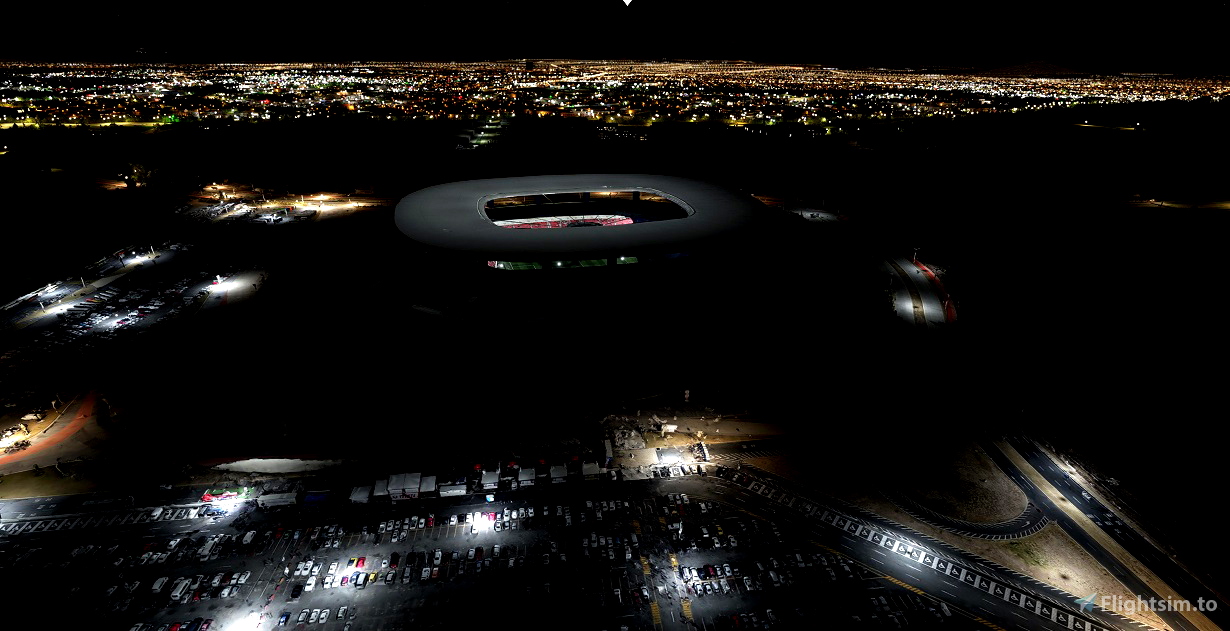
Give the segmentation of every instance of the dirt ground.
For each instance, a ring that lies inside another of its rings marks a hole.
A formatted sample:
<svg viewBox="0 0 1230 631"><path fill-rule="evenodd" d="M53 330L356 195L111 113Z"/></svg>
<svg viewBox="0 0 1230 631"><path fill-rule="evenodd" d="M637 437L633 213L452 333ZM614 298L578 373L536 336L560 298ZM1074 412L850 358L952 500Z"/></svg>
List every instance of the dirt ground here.
<svg viewBox="0 0 1230 631"><path fill-rule="evenodd" d="M905 480L910 496L921 505L952 518L979 523L996 523L1010 520L1018 516L1026 507L1028 500L1020 488L995 465L982 449L972 442L964 445L952 445L952 450L946 450L953 458L928 459L916 466L928 466L919 475Z"/></svg>

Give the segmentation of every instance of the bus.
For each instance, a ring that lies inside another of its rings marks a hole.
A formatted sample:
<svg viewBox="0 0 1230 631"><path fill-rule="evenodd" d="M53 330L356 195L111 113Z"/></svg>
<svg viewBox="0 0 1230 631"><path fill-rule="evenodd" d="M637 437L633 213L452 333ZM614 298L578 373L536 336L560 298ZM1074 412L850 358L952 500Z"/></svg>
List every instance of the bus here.
<svg viewBox="0 0 1230 631"><path fill-rule="evenodd" d="M209 540L200 548L199 555L200 560L204 561L208 560L216 545L216 540Z"/></svg>

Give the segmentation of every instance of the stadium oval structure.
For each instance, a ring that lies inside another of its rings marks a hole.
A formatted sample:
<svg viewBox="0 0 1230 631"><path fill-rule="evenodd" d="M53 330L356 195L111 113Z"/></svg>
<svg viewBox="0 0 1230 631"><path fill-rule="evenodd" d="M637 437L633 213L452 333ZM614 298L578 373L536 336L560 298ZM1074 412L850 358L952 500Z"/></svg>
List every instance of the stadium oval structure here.
<svg viewBox="0 0 1230 631"><path fill-rule="evenodd" d="M631 174L576 174L501 178L454 182L428 187L404 197L395 208L395 223L402 232L419 243L444 250L508 260L524 260L548 257L586 258L686 251L690 245L733 234L753 223L759 203L754 199L706 182L670 176ZM618 193L653 196L673 203L672 209L678 216L667 220L595 221L586 217L584 204L570 205L570 212L582 216L556 217L566 229L507 229L539 226L549 222L536 219L498 222L488 213L492 199L581 194L581 199Z"/></svg>

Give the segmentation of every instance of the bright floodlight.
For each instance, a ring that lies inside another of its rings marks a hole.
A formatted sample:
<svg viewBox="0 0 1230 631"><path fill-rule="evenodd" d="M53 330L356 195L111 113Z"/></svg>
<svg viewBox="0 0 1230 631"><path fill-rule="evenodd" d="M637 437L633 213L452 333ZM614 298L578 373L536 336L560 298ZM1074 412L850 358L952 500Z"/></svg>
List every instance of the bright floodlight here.
<svg viewBox="0 0 1230 631"><path fill-rule="evenodd" d="M217 499L212 502L213 506L221 511L229 513L234 509L239 502L239 500L232 498L225 499Z"/></svg>

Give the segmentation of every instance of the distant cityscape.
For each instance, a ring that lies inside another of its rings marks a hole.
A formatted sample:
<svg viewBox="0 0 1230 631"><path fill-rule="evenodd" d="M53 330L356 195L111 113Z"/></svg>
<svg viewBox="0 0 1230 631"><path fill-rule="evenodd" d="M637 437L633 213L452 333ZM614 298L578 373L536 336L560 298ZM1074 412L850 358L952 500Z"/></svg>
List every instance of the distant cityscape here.
<svg viewBox="0 0 1230 631"><path fill-rule="evenodd" d="M1166 75L1077 75L1058 68L1028 65L985 74L888 69L852 70L815 66L768 65L745 62L636 62L632 61L512 60L459 63L429 62L139 65L119 64L43 64L8 62L0 64L0 126L60 124L165 124L193 120L261 121L317 117L356 116L380 119L465 119L524 116L573 117L624 125L650 125L669 122L721 124L735 126L802 126L813 134L839 133L861 121L896 120L1022 112L1083 104L1206 99L1218 101L1230 91L1230 81L1223 78L1195 78Z"/></svg>

